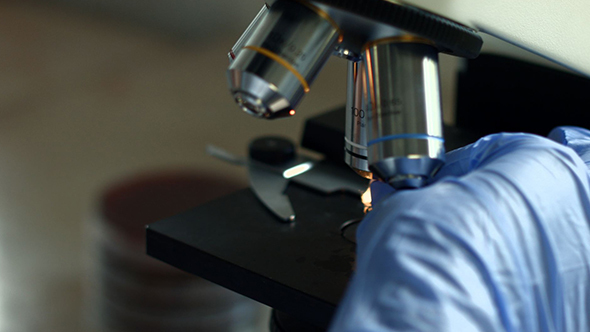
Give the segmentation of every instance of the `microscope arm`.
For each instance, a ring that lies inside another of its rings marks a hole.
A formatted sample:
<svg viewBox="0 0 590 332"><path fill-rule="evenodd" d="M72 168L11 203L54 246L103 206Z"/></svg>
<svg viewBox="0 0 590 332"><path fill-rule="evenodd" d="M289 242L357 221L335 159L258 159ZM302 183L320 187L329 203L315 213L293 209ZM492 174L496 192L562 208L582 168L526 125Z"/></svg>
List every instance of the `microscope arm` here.
<svg viewBox="0 0 590 332"><path fill-rule="evenodd" d="M585 75L590 76L590 19L590 2L583 0L553 1L549 0L523 1L502 0L492 1L454 0L439 1L427 0L404 0L405 3L421 8L466 25L532 52Z"/></svg>

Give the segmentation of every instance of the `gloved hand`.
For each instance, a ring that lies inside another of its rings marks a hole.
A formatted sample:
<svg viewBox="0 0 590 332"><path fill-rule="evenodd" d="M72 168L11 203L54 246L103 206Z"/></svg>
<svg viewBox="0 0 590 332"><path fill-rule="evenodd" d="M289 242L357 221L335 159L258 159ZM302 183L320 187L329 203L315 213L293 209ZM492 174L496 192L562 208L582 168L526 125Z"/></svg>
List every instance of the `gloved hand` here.
<svg viewBox="0 0 590 332"><path fill-rule="evenodd" d="M590 331L590 180L587 166L590 161L590 131L572 127L561 127L552 131L549 139L527 134L498 134L485 137L473 144L447 154L447 164L439 173L432 184L422 189L395 192L383 183L372 184L373 209L362 222L357 232L357 266L355 274L333 321L330 332L440 331Z"/></svg>

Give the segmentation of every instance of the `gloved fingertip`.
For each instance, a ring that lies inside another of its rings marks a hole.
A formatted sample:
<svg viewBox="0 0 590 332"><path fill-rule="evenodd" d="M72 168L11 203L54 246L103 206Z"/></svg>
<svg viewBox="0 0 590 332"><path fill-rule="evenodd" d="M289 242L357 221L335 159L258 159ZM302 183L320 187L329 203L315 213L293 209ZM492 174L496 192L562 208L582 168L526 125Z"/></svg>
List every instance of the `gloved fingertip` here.
<svg viewBox="0 0 590 332"><path fill-rule="evenodd" d="M572 126L562 126L554 128L549 134L548 137L554 141L568 146L571 141L575 140L584 139L590 141L590 131L584 128Z"/></svg>
<svg viewBox="0 0 590 332"><path fill-rule="evenodd" d="M590 166L590 131L583 128L571 126L563 126L552 129L548 136L551 140L564 145L572 149L586 164Z"/></svg>
<svg viewBox="0 0 590 332"><path fill-rule="evenodd" d="M556 127L549 132L548 138L558 143L565 144L566 142L565 127Z"/></svg>
<svg viewBox="0 0 590 332"><path fill-rule="evenodd" d="M395 189L388 184L381 181L373 181L370 186L371 192L371 197L372 205L374 205L384 198L392 194L395 190Z"/></svg>
<svg viewBox="0 0 590 332"><path fill-rule="evenodd" d="M474 143L448 153L446 155L447 162L441 169L434 178L434 182L438 181L447 176L453 176L460 177L482 166L484 163L492 161L508 153L512 153L516 151L524 145L537 144L539 140L548 140L534 135L521 133L499 133L485 136Z"/></svg>
<svg viewBox="0 0 590 332"><path fill-rule="evenodd" d="M461 176L467 173L469 169L469 164L471 152L472 144L459 148L455 150L448 152L445 156L446 161L444 166L439 170L433 179L433 183L444 177L449 176Z"/></svg>

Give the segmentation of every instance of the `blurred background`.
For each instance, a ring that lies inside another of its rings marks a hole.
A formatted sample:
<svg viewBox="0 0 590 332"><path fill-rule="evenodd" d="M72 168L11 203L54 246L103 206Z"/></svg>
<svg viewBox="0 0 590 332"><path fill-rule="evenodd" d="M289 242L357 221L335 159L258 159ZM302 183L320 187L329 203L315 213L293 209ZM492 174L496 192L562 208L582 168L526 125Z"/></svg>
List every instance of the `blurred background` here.
<svg viewBox="0 0 590 332"><path fill-rule="evenodd" d="M88 331L101 330L88 313L95 303L97 262L95 232L101 217L101 198L108 188L144 173L175 170L216 175L240 187L248 186L244 170L213 159L205 154L206 143L215 144L237 154L245 154L248 142L254 137L263 134L281 134L298 141L304 118L343 104L345 99L345 63L334 58L317 80L316 86L301 106L302 113L288 121L267 122L251 118L236 107L226 88L227 52L260 8L263 1L199 0L124 0L49 0L43 1L0 1L0 331Z"/></svg>
<svg viewBox="0 0 590 332"><path fill-rule="evenodd" d="M298 141L306 118L345 104L345 61L332 57L292 119L269 122L255 119L238 110L228 92L226 85L227 52L262 5L262 1L210 0L76 0L14 1L0 0L0 331L99 331L103 328L90 318L96 289L96 249L96 232L105 217L100 210L104 193L115 185L149 172L180 170L197 174L212 174L239 187L248 186L244 169L220 162L205 154L206 144L214 144L243 156L251 139L262 134L280 134ZM452 123L454 71L458 60L443 56L441 60L445 120Z"/></svg>

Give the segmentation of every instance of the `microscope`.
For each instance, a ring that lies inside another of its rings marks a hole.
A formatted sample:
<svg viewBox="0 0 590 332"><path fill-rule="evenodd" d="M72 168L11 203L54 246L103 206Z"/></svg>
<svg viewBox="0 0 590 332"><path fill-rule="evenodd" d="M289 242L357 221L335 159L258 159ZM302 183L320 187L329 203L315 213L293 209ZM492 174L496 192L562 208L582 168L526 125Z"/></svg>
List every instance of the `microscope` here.
<svg viewBox="0 0 590 332"><path fill-rule="evenodd" d="M276 1L264 6L229 53L231 63L227 74L231 92L237 104L246 112L254 116L269 119L293 116L300 101L330 56L334 55L349 60L348 69L346 119L346 132L344 144L346 162L362 176L369 178L375 177L390 184L397 189L423 187L444 163L444 146L438 62L438 51L470 58L477 56L482 45L482 40L475 30L414 7L391 1Z"/></svg>
<svg viewBox="0 0 590 332"><path fill-rule="evenodd" d="M483 4L470 0L438 1L416 0L274 0L265 4L228 54L230 63L227 73L230 93L239 107L250 115L266 119L287 118L299 113L298 105L329 58L335 56L348 60L346 108L308 120L301 145L325 154L327 161L316 161L295 156L293 145L275 138L254 142L250 148L250 158L238 162L249 168L253 187L148 226L146 233L148 254L184 270L210 280L274 308L271 323L271 331L325 331L354 270L355 249L353 225L364 216L359 195L349 195L372 179L388 183L397 190L412 190L425 186L444 164L445 146L453 148L472 142L483 134L497 130L496 123L507 124L506 116L514 117L517 130L532 124L529 117L518 120L518 116L497 106L499 100L514 104L514 100L531 100L535 91L546 91L535 115L539 120L553 115L554 109L540 110L550 99L563 106L587 104L588 79L572 74L563 74L517 65L509 61L491 59L497 66L487 71L473 65L477 78L463 77L461 94L467 96L458 103L464 127L472 127L474 123L483 129L474 136L443 125L438 60L440 52L470 59L479 56L483 42L480 32L485 32L537 53L581 74L590 75L590 58L586 56L590 47L590 5L582 0L572 0L564 8L544 0L532 7L505 0ZM526 82L528 89L504 89L500 95L493 90L486 94L490 83L504 68L510 80L529 76L537 78ZM565 83L570 92L544 90L546 80ZM590 125L590 118L576 113L574 122L556 124ZM345 167L336 164L333 159L344 160ZM536 131L543 135L544 127Z"/></svg>
<svg viewBox="0 0 590 332"><path fill-rule="evenodd" d="M438 51L466 58L475 58L480 51L483 42L476 30L421 8L399 1L343 1L327 0L303 1L276 1L265 5L229 53L231 65L228 70L229 88L236 102L244 111L255 116L270 119L295 115L297 106L330 55L349 59L345 141L346 163L363 176L387 182L397 189L418 188L426 184L444 162L444 147L438 67ZM523 47L536 48L539 52L580 70L588 70L588 61L580 53L581 46L574 50L560 38L557 42L539 42L538 33L508 31L508 37L519 38ZM486 22L500 13L483 14L474 10L473 5L464 0L467 13L482 19L483 25L493 23L500 33L507 29L507 21L498 16L498 22ZM549 16L548 24L562 31L568 23L555 21L559 14ZM508 23L514 24L531 23L530 14L517 12L523 16ZM444 4L433 5L427 1L415 1L440 11L449 11ZM589 15L588 5L574 2L570 5ZM514 6L493 3L495 7L509 8ZM542 18L539 9L528 10ZM583 13L572 16L583 19ZM461 1L454 1L453 6L459 6ZM556 52L557 44L564 49ZM581 26L571 26L573 32Z"/></svg>

